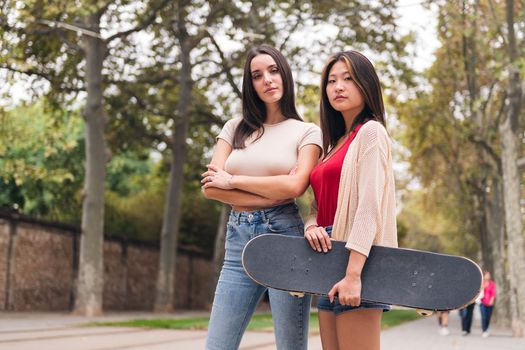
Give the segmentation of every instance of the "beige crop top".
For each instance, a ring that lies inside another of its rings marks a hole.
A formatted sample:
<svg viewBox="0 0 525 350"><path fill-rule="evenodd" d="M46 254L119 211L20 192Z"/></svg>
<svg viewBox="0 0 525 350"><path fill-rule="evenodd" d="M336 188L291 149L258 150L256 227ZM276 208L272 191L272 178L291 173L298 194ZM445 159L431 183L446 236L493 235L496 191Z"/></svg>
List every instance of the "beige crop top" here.
<svg viewBox="0 0 525 350"><path fill-rule="evenodd" d="M318 145L322 150L322 145L320 128L314 124L292 119L288 119L276 124L264 124L264 135L255 142L252 141L258 136L256 132L246 139L246 147L243 149L233 149L224 166L224 170L234 175L263 176L285 175L289 173L297 163L299 150L304 146L310 144ZM233 146L233 136L236 128L242 119L240 118L235 118L227 121L217 138L221 138Z"/></svg>

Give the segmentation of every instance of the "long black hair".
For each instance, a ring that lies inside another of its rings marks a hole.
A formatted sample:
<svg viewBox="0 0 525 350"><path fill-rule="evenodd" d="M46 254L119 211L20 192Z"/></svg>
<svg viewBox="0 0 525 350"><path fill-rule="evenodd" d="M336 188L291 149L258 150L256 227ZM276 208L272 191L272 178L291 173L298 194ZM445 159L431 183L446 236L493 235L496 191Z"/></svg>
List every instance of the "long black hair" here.
<svg viewBox="0 0 525 350"><path fill-rule="evenodd" d="M279 102L280 111L286 119L293 119L302 120L297 111L295 105L294 85L293 78L290 67L285 57L276 49L266 44L251 48L248 52L244 68L242 88L242 105L243 119L236 128L233 139L233 149L244 149L246 139L256 131L260 131L257 139L261 137L264 132L264 123L267 113L265 104L259 97L253 86L251 71L251 62L255 56L266 54L272 57L276 64L283 83L283 95Z"/></svg>
<svg viewBox="0 0 525 350"><path fill-rule="evenodd" d="M325 155L336 145L338 140L345 135L346 131L344 120L341 112L334 109L330 103L326 90L329 73L334 64L339 61L345 63L353 79L363 96L365 104L363 109L354 120L350 130L351 131L358 125L370 120L374 120L379 122L385 127L385 112L380 82L376 72L371 62L363 55L356 51L339 52L329 58L323 70L321 81L320 117L323 140L323 150Z"/></svg>

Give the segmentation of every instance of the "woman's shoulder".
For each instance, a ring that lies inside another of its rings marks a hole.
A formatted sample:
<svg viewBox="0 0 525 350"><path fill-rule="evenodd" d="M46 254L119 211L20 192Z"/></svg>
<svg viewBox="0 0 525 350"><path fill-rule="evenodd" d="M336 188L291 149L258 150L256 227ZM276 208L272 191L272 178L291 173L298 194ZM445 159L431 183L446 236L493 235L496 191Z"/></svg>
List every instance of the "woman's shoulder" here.
<svg viewBox="0 0 525 350"><path fill-rule="evenodd" d="M287 121L287 127L295 130L299 130L303 133L316 132L320 132L320 128L314 123L296 119L289 118Z"/></svg>
<svg viewBox="0 0 525 350"><path fill-rule="evenodd" d="M385 127L379 122L374 120L370 120L363 124L359 130L356 139L357 143L366 143L378 141L385 142L389 142L390 139Z"/></svg>
<svg viewBox="0 0 525 350"><path fill-rule="evenodd" d="M383 124L375 120L370 120L363 124L360 130L365 132L368 133L380 133L386 135L388 135L386 129Z"/></svg>
<svg viewBox="0 0 525 350"><path fill-rule="evenodd" d="M226 121L224 125L226 126L227 125L235 126L235 127L241 122L243 118L241 117L235 117Z"/></svg>
<svg viewBox="0 0 525 350"><path fill-rule="evenodd" d="M239 125L243 118L241 117L234 117L234 118L227 120L224 124L222 129L225 130L227 130L232 133L236 130L237 126Z"/></svg>

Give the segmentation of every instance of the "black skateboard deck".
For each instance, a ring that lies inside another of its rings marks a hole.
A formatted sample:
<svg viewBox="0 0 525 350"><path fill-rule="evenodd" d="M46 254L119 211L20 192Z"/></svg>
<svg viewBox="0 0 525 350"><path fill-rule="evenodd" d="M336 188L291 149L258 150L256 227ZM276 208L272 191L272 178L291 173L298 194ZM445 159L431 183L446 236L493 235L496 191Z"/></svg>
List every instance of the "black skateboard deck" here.
<svg viewBox="0 0 525 350"><path fill-rule="evenodd" d="M362 272L362 300L425 310L442 311L462 308L474 301L480 292L482 281L482 274L479 266L467 258L409 249L373 246ZM267 287L298 293L304 293L318 295L327 295L333 285L344 277L350 252L345 248L345 242L332 241L332 249L327 253L320 253L313 250L305 238L273 234L263 234L249 241L243 251L242 262L247 275L258 283Z"/></svg>

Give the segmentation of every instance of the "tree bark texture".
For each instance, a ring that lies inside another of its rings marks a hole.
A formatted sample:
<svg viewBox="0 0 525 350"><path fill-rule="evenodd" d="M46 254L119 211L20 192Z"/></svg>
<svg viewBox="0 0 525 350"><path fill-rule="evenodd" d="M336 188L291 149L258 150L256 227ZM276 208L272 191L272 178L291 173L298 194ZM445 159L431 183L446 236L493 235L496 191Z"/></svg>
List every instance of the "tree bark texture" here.
<svg viewBox="0 0 525 350"><path fill-rule="evenodd" d="M514 4L513 0L507 0L506 6L509 58L509 81L504 120L499 128L502 150L502 163L504 196L505 220L508 242L508 258L510 290L511 324L513 335L517 337L523 337L525 324L525 279L523 275L525 268L525 243L520 202L520 175L518 169L519 149L519 119L522 105L521 98L521 82L519 69L517 65L518 53L514 28Z"/></svg>
<svg viewBox="0 0 525 350"><path fill-rule="evenodd" d="M487 194L485 204L485 211L487 235L486 247L482 246L482 251L490 255L491 265L483 264L483 268L489 270L492 274L498 289L497 306L494 310L493 318L493 322L504 328L510 327L510 302L509 298L510 292L508 278L508 270L506 244L505 225L505 216L503 204L503 185L499 176L497 176L492 179L490 187L490 193Z"/></svg>
<svg viewBox="0 0 525 350"><path fill-rule="evenodd" d="M214 293L219 277L222 266L224 260L226 235L228 218L231 208L228 204L223 204L222 206L218 224L217 229L217 233L215 239L213 260L212 261L212 277L210 280L210 284L209 288L210 292L210 302L212 302L214 297Z"/></svg>
<svg viewBox="0 0 525 350"><path fill-rule="evenodd" d="M103 236L104 214L104 184L106 175L107 151L104 133L107 120L103 107L102 69L106 51L106 45L104 41L90 36L83 36L86 65L86 75L87 99L83 114L85 121L86 145L86 167L81 227L81 236L79 260L79 271L74 313L90 316L102 314L103 274ZM98 18L92 15L87 22L98 31Z"/></svg>
<svg viewBox="0 0 525 350"><path fill-rule="evenodd" d="M182 192L184 180L183 170L187 152L186 140L189 126L189 109L192 89L190 53L192 48L184 28L180 28L183 24L180 19L185 14L180 14L177 32L179 36L181 67L179 78L179 94L176 119L172 147L172 158L168 190L166 194L163 222L161 233L161 242L158 277L156 286L155 311L160 312L168 312L173 310L174 284L176 280L175 269L177 246L181 217L182 201Z"/></svg>
<svg viewBox="0 0 525 350"><path fill-rule="evenodd" d="M514 336L523 336L523 332L525 312L525 280L522 275L525 270L525 250L521 212L520 205L520 186L519 175L516 161L517 157L517 138L513 131L512 131L509 118L506 118L505 122L501 125L500 130L502 145L503 178L505 214L505 220L508 242L507 247L510 289L510 299L511 315L512 319L511 324Z"/></svg>

